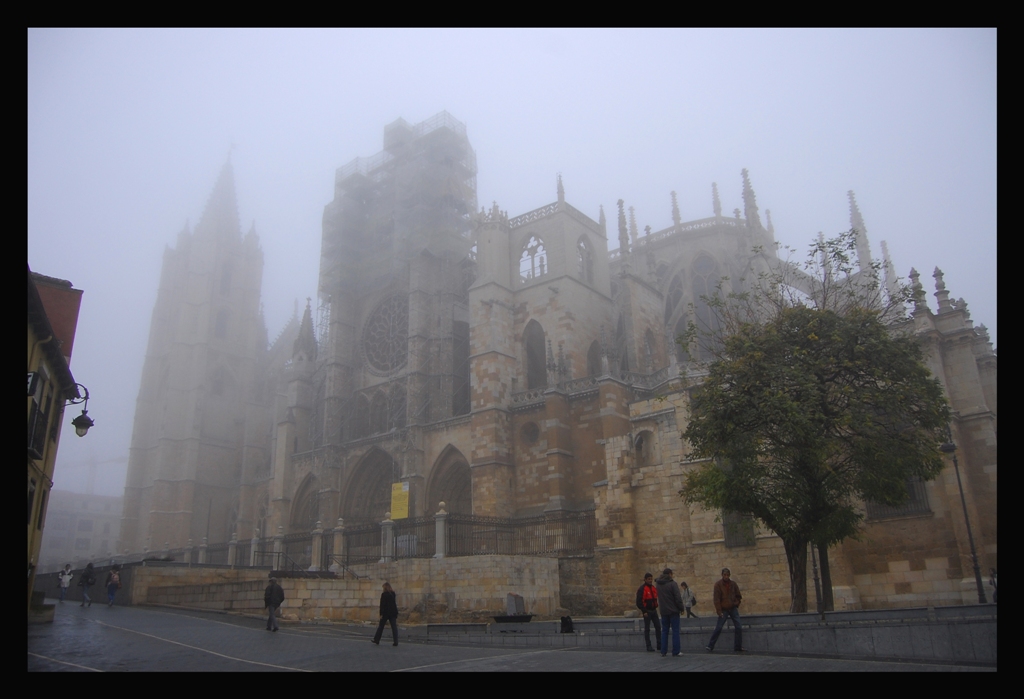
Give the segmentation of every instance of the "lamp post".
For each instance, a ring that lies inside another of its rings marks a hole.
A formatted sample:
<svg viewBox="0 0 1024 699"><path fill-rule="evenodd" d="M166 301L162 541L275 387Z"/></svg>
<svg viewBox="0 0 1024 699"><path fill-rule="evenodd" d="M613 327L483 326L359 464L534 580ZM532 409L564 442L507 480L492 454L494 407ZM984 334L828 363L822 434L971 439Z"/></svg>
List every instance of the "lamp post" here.
<svg viewBox="0 0 1024 699"><path fill-rule="evenodd" d="M951 428L947 424L947 437L948 441L940 446L940 451L951 455L957 480L971 553L979 603L983 604L987 603L970 522L956 454L957 447L952 438Z"/></svg>
<svg viewBox="0 0 1024 699"><path fill-rule="evenodd" d="M69 398L66 403L74 405L84 403L83 412L71 422L75 429L77 436L84 437L95 423L88 415L87 408L89 397L88 389L83 385L77 383L74 385L84 393L84 397L80 395L76 398Z"/></svg>

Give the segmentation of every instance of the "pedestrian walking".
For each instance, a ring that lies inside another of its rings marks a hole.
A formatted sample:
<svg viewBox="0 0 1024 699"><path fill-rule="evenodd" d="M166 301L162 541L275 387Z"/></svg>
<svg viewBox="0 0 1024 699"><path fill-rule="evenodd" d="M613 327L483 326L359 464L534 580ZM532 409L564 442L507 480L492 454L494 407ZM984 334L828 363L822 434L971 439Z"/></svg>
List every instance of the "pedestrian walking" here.
<svg viewBox="0 0 1024 699"><path fill-rule="evenodd" d="M385 624L390 623L393 639L393 646L398 646L397 619L398 612L396 600L396 594L392 587L388 582L384 582L379 606L380 620L374 637L371 642L378 646L384 630Z"/></svg>
<svg viewBox="0 0 1024 699"><path fill-rule="evenodd" d="M698 618L692 611L692 607L697 604L696 596L689 588L685 581L681 583L681 592L686 615L687 618L691 617Z"/></svg>
<svg viewBox="0 0 1024 699"><path fill-rule="evenodd" d="M121 569L117 566L114 566L108 573L106 580L106 587L108 599L108 607L112 607L117 590L120 589L121 585L119 573Z"/></svg>
<svg viewBox="0 0 1024 699"><path fill-rule="evenodd" d="M58 573L59 583L59 594L60 592L59 602L64 602L70 582L74 576L71 570L71 565L67 563L63 570Z"/></svg>
<svg viewBox="0 0 1024 699"><path fill-rule="evenodd" d="M93 563L88 563L77 585L82 588L83 600L80 606L91 606L91 598L89 595L89 588L96 583Z"/></svg>
<svg viewBox="0 0 1024 699"><path fill-rule="evenodd" d="M713 596L713 600L718 619L716 627L706 648L707 652L713 652L715 645L727 619L731 619L734 627L734 652L741 652L745 650L742 646L742 629L738 610L742 597L737 584L731 580L731 570L723 567L720 580L715 583Z"/></svg>
<svg viewBox="0 0 1024 699"><path fill-rule="evenodd" d="M276 577L270 577L268 586L266 587L264 596L265 606L268 610L267 630L274 632L278 631L277 613L279 608L285 599L283 588L278 583Z"/></svg>
<svg viewBox="0 0 1024 699"><path fill-rule="evenodd" d="M673 580L673 571L669 568L665 568L661 577L656 580L662 627L661 636L661 653L663 658L667 655L669 626L672 630L672 656L677 658L680 654L680 613L683 608L683 602L679 585Z"/></svg>
<svg viewBox="0 0 1024 699"><path fill-rule="evenodd" d="M658 613L658 593L653 581L653 575L649 572L644 575L644 582L636 592L636 605L643 614L644 622L644 635L647 651L654 651L650 638L650 628L653 622L655 630L655 639L658 651L662 650L661 639L662 633Z"/></svg>

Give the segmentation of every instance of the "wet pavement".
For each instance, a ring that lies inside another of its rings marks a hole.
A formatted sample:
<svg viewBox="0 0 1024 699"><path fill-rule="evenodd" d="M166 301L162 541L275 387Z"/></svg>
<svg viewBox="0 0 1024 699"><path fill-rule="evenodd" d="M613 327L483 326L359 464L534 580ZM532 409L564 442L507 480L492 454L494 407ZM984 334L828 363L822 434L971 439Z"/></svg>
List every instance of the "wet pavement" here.
<svg viewBox="0 0 1024 699"><path fill-rule="evenodd" d="M86 608L67 602L57 605L54 623L28 626L28 668L29 672L150 671L198 672L295 671L397 672L414 671L660 672L738 671L864 672L995 671L995 668L922 663L788 657L724 652L692 654L663 658L657 653L580 649L519 649L428 643L422 629L400 629L400 646L391 646L389 629L378 647L369 642L375 627L334 624L282 624L279 633L266 632L265 620L226 614L153 607L110 607L100 602Z"/></svg>

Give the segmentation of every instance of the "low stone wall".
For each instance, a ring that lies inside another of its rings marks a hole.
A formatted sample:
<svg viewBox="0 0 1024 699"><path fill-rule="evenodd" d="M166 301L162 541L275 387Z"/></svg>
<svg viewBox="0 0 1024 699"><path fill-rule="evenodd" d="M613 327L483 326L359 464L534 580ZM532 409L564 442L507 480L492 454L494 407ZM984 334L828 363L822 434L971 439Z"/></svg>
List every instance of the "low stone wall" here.
<svg viewBox="0 0 1024 699"><path fill-rule="evenodd" d="M742 617L743 645L748 651L768 654L951 663L990 666L997 666L997 607L991 604L952 607L857 611L826 613L824 622L817 614L762 614ZM558 633L559 625L554 622L519 624L432 624L427 627L427 637L431 642L478 645L552 648L571 647L644 652L643 619L607 618L574 619L575 631L569 634ZM688 653L703 653L718 619L713 615L696 619L686 619L681 621L681 651ZM717 644L716 653L731 654L734 638L731 622L727 623Z"/></svg>
<svg viewBox="0 0 1024 699"><path fill-rule="evenodd" d="M290 577L283 573L279 579L286 596L281 617L293 620L376 621L379 615L379 601L382 582L389 581L396 591L401 621L411 623L489 620L492 616L505 614L507 593L512 592L523 596L527 612L547 619L560 615L558 560L553 558L513 556L474 556L439 559L407 559L358 567L345 577ZM176 563L151 562L134 565L129 598L136 603L162 604L241 613L263 613L263 596L270 570L263 568L234 568Z"/></svg>

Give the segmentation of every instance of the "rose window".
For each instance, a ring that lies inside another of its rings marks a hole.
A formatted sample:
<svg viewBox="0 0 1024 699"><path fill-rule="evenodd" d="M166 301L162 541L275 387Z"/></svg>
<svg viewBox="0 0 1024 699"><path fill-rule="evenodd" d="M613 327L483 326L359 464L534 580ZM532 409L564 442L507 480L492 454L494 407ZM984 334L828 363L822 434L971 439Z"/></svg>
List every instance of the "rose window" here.
<svg viewBox="0 0 1024 699"><path fill-rule="evenodd" d="M372 368L383 373L391 372L405 365L407 356L408 300L402 296L393 296L380 302L371 314L366 323L363 334L363 347L366 359Z"/></svg>

